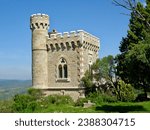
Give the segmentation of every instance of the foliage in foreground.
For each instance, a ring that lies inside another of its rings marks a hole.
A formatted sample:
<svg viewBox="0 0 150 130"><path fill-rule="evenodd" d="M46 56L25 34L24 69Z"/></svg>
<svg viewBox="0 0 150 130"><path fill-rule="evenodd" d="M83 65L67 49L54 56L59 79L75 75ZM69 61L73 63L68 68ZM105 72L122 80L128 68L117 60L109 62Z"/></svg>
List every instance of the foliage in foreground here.
<svg viewBox="0 0 150 130"><path fill-rule="evenodd" d="M49 96L46 97L42 95L41 91L37 90L31 89L28 94L17 95L12 99L14 100L0 101L0 112L7 113L5 112L26 113L44 113L53 112L58 113L62 112L67 113L86 113L105 112L150 112L150 101L144 102L137 102L139 103L133 102L118 102L118 99L109 95L98 93L100 92L90 93L87 98L80 99L75 102L74 103L70 96L53 95ZM94 103L95 103L95 106L88 108L84 108L83 105L85 102L89 102L87 101L89 100Z"/></svg>
<svg viewBox="0 0 150 130"><path fill-rule="evenodd" d="M36 89L29 89L29 94L20 95L16 95L14 98L13 108L14 112L37 112L42 110L43 109L47 109L51 106L54 105L58 106L66 104L69 105L73 105L73 101L71 97L67 96L53 95L52 95L45 97L43 96L41 91Z"/></svg>
<svg viewBox="0 0 150 130"><path fill-rule="evenodd" d="M37 109L34 111L30 111L30 112L34 113L36 112L41 113L61 113L59 112L68 113L99 113L109 112L128 113L146 112L150 112L150 101L147 101L143 102L116 102L110 103L104 102L98 105L96 105L92 107L88 108L84 108L80 106L78 106L63 104L59 105L53 104L50 105L50 103L47 107L43 108ZM2 101L0 101L0 112L6 113L11 112L15 112L17 111L13 111L12 106L13 101L8 101L7 103ZM28 112L26 113L29 113L29 110Z"/></svg>

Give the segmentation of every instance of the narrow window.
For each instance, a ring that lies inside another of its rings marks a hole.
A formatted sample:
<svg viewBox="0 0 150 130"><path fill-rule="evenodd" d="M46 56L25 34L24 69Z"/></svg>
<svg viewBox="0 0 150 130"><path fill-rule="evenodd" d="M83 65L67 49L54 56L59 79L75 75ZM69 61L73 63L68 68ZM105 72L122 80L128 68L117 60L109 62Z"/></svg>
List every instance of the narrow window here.
<svg viewBox="0 0 150 130"><path fill-rule="evenodd" d="M64 68L64 78L67 78L68 77L67 70L67 65L65 63Z"/></svg>
<svg viewBox="0 0 150 130"><path fill-rule="evenodd" d="M62 65L59 65L58 69L59 73L59 78L62 78L63 77L62 72Z"/></svg>
<svg viewBox="0 0 150 130"><path fill-rule="evenodd" d="M66 60L63 58L61 58L58 65L58 78L63 78L61 79L65 78L68 78L68 69Z"/></svg>

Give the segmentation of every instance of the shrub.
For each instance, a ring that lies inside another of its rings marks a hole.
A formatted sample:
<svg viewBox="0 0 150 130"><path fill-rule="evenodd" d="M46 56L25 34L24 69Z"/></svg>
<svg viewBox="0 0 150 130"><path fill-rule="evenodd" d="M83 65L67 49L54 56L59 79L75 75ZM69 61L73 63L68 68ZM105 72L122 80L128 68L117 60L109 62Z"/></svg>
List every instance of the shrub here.
<svg viewBox="0 0 150 130"><path fill-rule="evenodd" d="M25 108L25 112L33 112L37 110L37 109L41 107L39 103L35 101L31 101L33 102L29 102L26 109Z"/></svg>
<svg viewBox="0 0 150 130"><path fill-rule="evenodd" d="M138 95L135 100L135 101L139 102L144 101L148 101L149 100L145 94L146 93L142 93L138 94Z"/></svg>
<svg viewBox="0 0 150 130"><path fill-rule="evenodd" d="M95 93L90 93L87 98L98 105L99 104L103 103L104 102L117 102L117 98L115 96L104 93L98 92L93 92Z"/></svg>
<svg viewBox="0 0 150 130"><path fill-rule="evenodd" d="M0 113L11 113L13 111L12 108L13 101L11 100L2 100L4 101L0 101Z"/></svg>
<svg viewBox="0 0 150 130"><path fill-rule="evenodd" d="M83 78L81 80L83 84L83 85L85 88L85 95L87 95L91 92L95 92L96 88L95 83L94 85L92 78L93 80L92 73L90 71L86 71Z"/></svg>
<svg viewBox="0 0 150 130"><path fill-rule="evenodd" d="M23 95L17 95L14 97L13 110L15 112L33 112L36 108L38 106L36 101L35 101L34 97L33 97L30 95L25 94Z"/></svg>
<svg viewBox="0 0 150 130"><path fill-rule="evenodd" d="M127 84L123 81L121 80L120 79L116 88L115 93L119 101L127 102L132 101L136 100L135 99L135 96L133 86L132 88L131 84Z"/></svg>
<svg viewBox="0 0 150 130"><path fill-rule="evenodd" d="M90 102L93 102L97 104L99 104L103 102L103 100L100 92L93 92L95 93L91 93L86 97L90 100L92 101Z"/></svg>
<svg viewBox="0 0 150 130"><path fill-rule="evenodd" d="M42 96L42 91L39 89L29 88L28 90L28 94L35 98L36 99L40 99Z"/></svg>
<svg viewBox="0 0 150 130"><path fill-rule="evenodd" d="M102 96L103 102L117 102L117 97L113 95L104 94L100 95Z"/></svg>
<svg viewBox="0 0 150 130"><path fill-rule="evenodd" d="M47 102L50 104L54 104L59 105L64 104L68 104L72 105L74 103L71 97L66 95L67 96L55 95L50 95L46 97L45 100Z"/></svg>
<svg viewBox="0 0 150 130"><path fill-rule="evenodd" d="M81 106L81 108L84 104L85 103L89 102L88 101L88 99L84 98L80 98L75 102L75 106Z"/></svg>

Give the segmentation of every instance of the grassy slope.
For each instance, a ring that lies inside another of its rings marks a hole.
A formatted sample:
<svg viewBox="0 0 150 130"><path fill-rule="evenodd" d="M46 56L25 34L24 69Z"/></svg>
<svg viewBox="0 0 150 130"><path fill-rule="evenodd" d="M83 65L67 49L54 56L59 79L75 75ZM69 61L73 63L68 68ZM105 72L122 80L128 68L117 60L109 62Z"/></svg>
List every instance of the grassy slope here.
<svg viewBox="0 0 150 130"><path fill-rule="evenodd" d="M126 102L110 103L105 103L100 106L97 106L95 110L99 112L99 111L108 112L113 112L128 113L133 113L146 112L150 112L150 101L146 102L136 102L134 103L130 102Z"/></svg>
<svg viewBox="0 0 150 130"><path fill-rule="evenodd" d="M62 106L60 107L56 106L52 106L47 109L48 110L42 111L45 112L71 112L92 113L106 112L110 113L108 112L112 112L116 113L114 112L126 113L135 112L133 113L139 112L137 113L142 112L150 112L150 102L146 102L132 103L124 103L121 102L117 103L103 103L102 105L93 107L91 108L74 107L70 106Z"/></svg>
<svg viewBox="0 0 150 130"><path fill-rule="evenodd" d="M43 113L53 112L60 113L58 112L71 113L100 113L98 112L103 113L103 112L110 113L117 113L115 112L122 113L143 113L150 112L150 101L148 102L131 103L118 102L120 103L103 103L102 105L98 106L94 106L90 108L77 107L66 105L52 105L45 109L34 111L37 112L45 112Z"/></svg>
<svg viewBox="0 0 150 130"><path fill-rule="evenodd" d="M42 113L74 113L117 113L146 113L150 112L150 101L147 101L147 102L129 103L122 102L114 103L104 103L98 106L94 106L90 108L76 107L69 105L65 104L61 105L58 105L52 104L45 108L43 107L42 109L38 109L35 111L33 112ZM13 102L12 100L7 100L9 101L0 101L0 112L12 112L12 110L11 106Z"/></svg>

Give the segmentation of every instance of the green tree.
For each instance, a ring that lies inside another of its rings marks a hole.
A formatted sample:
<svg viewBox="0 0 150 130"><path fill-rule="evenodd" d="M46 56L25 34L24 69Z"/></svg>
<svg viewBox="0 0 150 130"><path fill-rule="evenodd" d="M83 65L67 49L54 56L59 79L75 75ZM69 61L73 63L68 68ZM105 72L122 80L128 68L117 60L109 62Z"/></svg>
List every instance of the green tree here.
<svg viewBox="0 0 150 130"><path fill-rule="evenodd" d="M97 59L95 63L94 62L90 69L90 70L87 71L82 79L83 82L85 87L86 87L86 94L89 94L90 92L94 92L98 89L103 89L104 91L106 90L108 86L112 86L112 79L114 75L113 76L114 72L114 64L113 59L114 59L112 55L108 55L110 56L104 57L101 59ZM102 83L105 82L105 84Z"/></svg>
<svg viewBox="0 0 150 130"><path fill-rule="evenodd" d="M107 57L103 57L102 59L97 59L97 60L91 67L92 70L96 72L98 72L93 75L96 79L97 80L102 79L100 78L105 78L106 80L110 80L113 76L114 68L113 70L114 66L114 62L113 61L114 59L112 55L108 55Z"/></svg>
<svg viewBox="0 0 150 130"><path fill-rule="evenodd" d="M125 57L128 63L128 68L129 66L128 71L130 72L128 76L129 81L135 85L139 87L140 85L144 90L145 96L147 96L147 91L150 87L150 37L148 38L146 38L146 40L140 43L133 46L132 47L130 51L126 54L126 57Z"/></svg>
<svg viewBox="0 0 150 130"><path fill-rule="evenodd" d="M130 83L134 86L138 87L142 87L144 90L146 98L147 96L147 88L149 88L150 86L150 54L149 50L150 46L150 25L149 27L150 19L150 1L148 0L145 2L148 2L147 3L145 7L139 2L134 6L133 7L131 14L130 22L129 24L129 28L126 38L125 36L122 40L119 48L121 53L116 57L117 65L117 73L126 83ZM130 0L129 0L127 1L132 1Z"/></svg>
<svg viewBox="0 0 150 130"><path fill-rule="evenodd" d="M94 92L95 90L95 84L93 82L93 75L92 74L88 69L85 73L83 78L82 79L83 84L86 89L85 88L85 93L87 96L90 92Z"/></svg>
<svg viewBox="0 0 150 130"><path fill-rule="evenodd" d="M119 80L115 90L115 94L116 94L118 100L121 101L126 102L130 101L134 101L135 100L135 96L133 86L132 88L131 84L126 84L124 81L120 80Z"/></svg>

